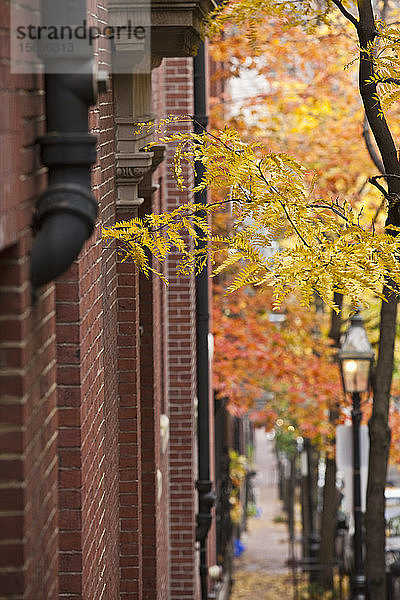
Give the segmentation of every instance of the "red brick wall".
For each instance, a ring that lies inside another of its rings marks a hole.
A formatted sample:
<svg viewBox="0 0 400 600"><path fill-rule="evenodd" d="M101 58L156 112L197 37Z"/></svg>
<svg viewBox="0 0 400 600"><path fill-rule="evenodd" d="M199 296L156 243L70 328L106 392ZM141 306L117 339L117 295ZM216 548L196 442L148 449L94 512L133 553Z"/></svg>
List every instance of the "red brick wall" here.
<svg viewBox="0 0 400 600"><path fill-rule="evenodd" d="M39 175L39 160L34 148L35 138L44 132L42 79L39 75L10 74L10 49L9 45L10 11L10 3L5 0L0 0L0 92L1 96L0 111L0 226L0 250L17 242L24 227L31 222L32 197L40 191L43 181ZM18 5L16 0L13 5Z"/></svg>
<svg viewBox="0 0 400 600"><path fill-rule="evenodd" d="M102 248L99 225L94 234L86 244L78 260L57 284L57 335L58 349L60 489L60 597L99 598L113 599L119 595L118 478L118 412L117 337L117 270L115 253L111 247ZM99 201L102 221L107 224L115 220L113 176L113 123L111 97L103 96L90 118L92 130L99 135L98 162L93 171L93 188Z"/></svg>
<svg viewBox="0 0 400 600"><path fill-rule="evenodd" d="M197 479L197 453L195 407L196 385L195 296L194 277L175 276L175 268L179 259L178 255L170 255L168 262L168 278L170 283L167 292L168 330L168 356L169 372L168 393L170 424L169 462L170 476L169 486L170 504L170 551L171 555L170 586L171 599L176 600L195 599L199 597L198 578L198 558L195 546L195 519L197 511L197 493L195 489L195 483ZM174 58L165 60L155 74L155 85L159 87L158 106L159 115L193 113L193 78L192 59ZM169 170L173 156L173 149L168 146L166 155L167 175L164 186L166 207L170 210L193 197L188 194L179 192ZM176 129L181 130L191 125L178 123Z"/></svg>
<svg viewBox="0 0 400 600"><path fill-rule="evenodd" d="M137 270L131 262L118 263L118 381L119 403L119 480L120 580L120 600L136 600L142 597L142 504L141 425L140 394L140 346L139 323L139 286ZM121 220L132 218L132 211L119 209L116 217Z"/></svg>
<svg viewBox="0 0 400 600"><path fill-rule="evenodd" d="M197 555L194 538L197 497L194 484L197 478L195 399L195 339L194 278L177 278L171 273L177 257L170 257L169 270L171 283L168 292L158 278L140 279L131 263L117 264L114 245L102 246L99 224L74 265L56 283L43 289L32 307L29 280L30 223L36 194L46 185L33 140L44 131L43 100L40 77L9 76L3 26L9 22L7 1L0 0L0 49L2 53L0 92L1 141L0 158L0 416L2 425L0 436L0 598L40 599L125 600L195 600L199 597ZM104 95L90 116L90 128L99 135L98 161L93 170L93 188L100 205L101 220L105 225L123 217L121 209L116 215L114 187L113 105L111 95ZM168 59L155 76L159 114L192 112L192 59ZM142 210L164 210L186 200L186 195L178 194L174 182L166 178L165 164L156 173L153 181L162 187ZM160 448L160 413L171 415L171 439L169 453L163 454ZM89 0L92 21L96 20L97 2ZM158 500L157 471L162 475L162 495Z"/></svg>
<svg viewBox="0 0 400 600"><path fill-rule="evenodd" d="M163 328L162 307L163 284L158 276L147 278L141 274L140 279L140 297L141 355L140 376L141 380L140 395L142 424L141 437L143 532L142 545L143 567L143 600L166 600L168 596L169 551L168 544L168 495L167 491L168 473L168 464L165 457L160 454L160 422L161 408L165 402L163 398L162 372L164 339L162 335ZM151 212L159 212L161 208L161 194L157 193L151 198L146 198L139 211L140 215ZM162 493L159 499L159 485L157 479L158 470L162 477ZM160 269L159 265L153 264L154 268Z"/></svg>
<svg viewBox="0 0 400 600"><path fill-rule="evenodd" d="M119 479L118 424L117 285L118 278L115 249L107 244L103 249L101 238L101 228L99 223L92 237L86 244L78 260L57 283L57 317L58 373L60 426L59 443L60 468L59 476L60 530L60 598L111 599L119 597ZM110 93L100 96L97 106L90 112L89 127L98 137L98 160L92 171L92 186L99 204L99 221L105 225L115 223L114 168L114 126L112 97ZM89 23L105 25L107 17L106 4L100 6L93 0L88 0ZM107 60L107 49L103 48L99 60Z"/></svg>
<svg viewBox="0 0 400 600"><path fill-rule="evenodd" d="M22 239L19 243L0 254L0 326L1 330L0 353L0 386L1 390L0 415L2 426L0 437L0 471L1 475L0 526L0 597L28 598L33 600L38 597L57 598L57 465L55 452L56 438L56 405L54 327L54 296L52 286L45 290L40 295L34 307L30 306L30 295L26 285L27 259Z"/></svg>
<svg viewBox="0 0 400 600"><path fill-rule="evenodd" d="M30 600L44 598L57 599L57 520L57 471L56 448L57 422L56 399L54 287L50 286L43 289L33 306L29 282L29 251L31 243L30 225L35 196L46 184L40 170L34 145L35 136L43 132L41 78L32 76L10 75L7 30L10 21L8 3L0 0L0 120L1 132L0 157L0 456L0 597Z"/></svg>
<svg viewBox="0 0 400 600"><path fill-rule="evenodd" d="M54 295L52 285L41 293L34 307L30 304L30 289L26 286L27 268L26 241L21 235L21 242L0 253L0 387L1 391L0 414L2 425L0 436L0 476L1 480L0 509L0 597L26 598L30 600L40 597L57 598L57 511L56 408L54 325Z"/></svg>

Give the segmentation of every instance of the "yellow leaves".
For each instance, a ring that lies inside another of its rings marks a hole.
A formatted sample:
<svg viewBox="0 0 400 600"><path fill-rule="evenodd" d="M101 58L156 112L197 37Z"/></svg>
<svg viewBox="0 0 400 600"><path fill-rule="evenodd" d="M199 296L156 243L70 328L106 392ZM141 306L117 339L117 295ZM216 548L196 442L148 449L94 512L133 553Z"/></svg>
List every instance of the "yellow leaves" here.
<svg viewBox="0 0 400 600"><path fill-rule="evenodd" d="M200 214L198 205L191 203L187 203L168 213L156 214L149 214L142 218L136 218L129 221L120 222L111 227L102 227L102 239L116 239L119 243L118 250L122 256L122 260L131 259L146 276L155 273L166 283L168 283L163 275L152 267L149 258L150 253L159 263L163 262L171 251L175 249L183 256L178 268L181 273L196 269L196 264L204 265L204 258L207 254L207 249L193 249L190 240L199 238L200 236L210 237L210 232L206 214ZM216 207L210 207L209 212L213 211Z"/></svg>
<svg viewBox="0 0 400 600"><path fill-rule="evenodd" d="M190 238L196 241L202 235L209 243L208 251L213 255L225 253L222 263L215 269L215 275L235 265L239 268L227 291L233 291L250 284L258 286L273 285L277 305L292 291L296 291L303 305L309 305L316 291L327 304L333 308L332 292L337 291L346 294L352 304L362 302L368 289L380 297L382 285L389 279L400 286L400 270L398 260L400 253L400 238L373 231L368 224L363 226L360 212L356 213L348 203L312 198L312 189L307 185L304 168L287 154L267 152L258 142L245 144L234 129L226 128L216 134L205 131L201 135L188 132L164 135L163 140L176 146L174 170L179 186L185 185L183 162L194 168L201 162L204 168L203 180L196 190L206 186L211 190L219 190L220 201L202 206L200 214L198 205L188 203L168 213L149 215L103 229L103 237L118 239L124 258L131 257L146 275L153 272L148 256L148 251L161 263L173 249L178 250L182 257L178 272L200 271L206 262L207 248L193 248ZM213 236L208 224L208 216L228 203L232 205L232 232L228 237ZM281 251L274 253L270 251L272 240L281 240Z"/></svg>
<svg viewBox="0 0 400 600"><path fill-rule="evenodd" d="M229 465L229 474L232 485L231 493L229 501L231 506L230 511L231 518L233 523L239 523L242 517L243 508L240 499L241 487L245 480L247 467L247 459L245 455L241 455L236 451L230 448L229 453L230 462Z"/></svg>
<svg viewBox="0 0 400 600"><path fill-rule="evenodd" d="M233 0L220 3L209 16L206 25L206 34L211 37L218 35L226 24L236 25L241 29L248 39L250 46L257 49L257 34L259 22L266 16L273 17L279 17L284 24L292 26L300 24L310 29L316 28L324 20L328 6L319 9L312 0L305 0L300 3L295 1L279 2L275 2L271 0Z"/></svg>
<svg viewBox="0 0 400 600"><path fill-rule="evenodd" d="M331 117L334 111L333 110L331 102L326 98L307 98L292 111L292 116L296 117L295 125L292 129L293 133L302 133L306 134L321 126L326 118Z"/></svg>
<svg viewBox="0 0 400 600"><path fill-rule="evenodd" d="M374 43L364 50L368 55L374 66L374 73L367 81L368 84L376 86L377 92L373 97L381 104L378 111L378 115L382 120L386 110L400 99L400 93L399 89L400 81L400 28L395 25L387 25L382 21L377 21L376 26L379 33L376 37Z"/></svg>
<svg viewBox="0 0 400 600"><path fill-rule="evenodd" d="M268 573L261 569L253 571L245 568L243 570L235 569L235 575L231 597L232 600L252 600L257 597L260 600L275 600L278 598L289 598L293 597L293 582L290 575L277 573ZM286 524L281 524L283 538L286 534ZM284 547L284 552L287 552L286 547Z"/></svg>

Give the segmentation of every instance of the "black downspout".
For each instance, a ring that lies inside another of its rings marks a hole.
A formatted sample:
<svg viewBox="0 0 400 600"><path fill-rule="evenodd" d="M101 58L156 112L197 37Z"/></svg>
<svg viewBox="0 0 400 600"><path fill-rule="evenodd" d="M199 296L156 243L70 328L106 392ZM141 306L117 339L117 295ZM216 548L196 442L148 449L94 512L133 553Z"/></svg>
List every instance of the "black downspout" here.
<svg viewBox="0 0 400 600"><path fill-rule="evenodd" d="M65 272L77 257L85 241L92 233L97 215L97 202L91 190L91 165L96 162L96 136L88 134L88 108L97 101L93 71L93 51L88 42L77 48L78 40L73 39L73 43L77 49L70 58L54 58L54 54L41 54L45 69L46 121L46 134L39 139L42 163L48 167L48 187L39 197L36 204L35 227L39 231L35 238L31 252L31 282L34 295L36 290ZM42 25L81 25L87 20L86 0L42 0Z"/></svg>
<svg viewBox="0 0 400 600"><path fill-rule="evenodd" d="M207 536L212 522L211 510L215 500L215 496L210 479L210 458L209 397L209 363L208 340L209 329L208 270L206 265L196 277L196 319L197 341L197 385L198 407L198 466L199 478L196 484L198 492L198 509L196 535L196 539L200 544L200 568L201 596L202 600L208 600ZM205 48L203 40L194 59L194 129L196 133L200 133L207 127L208 119L206 112L206 87ZM207 189L195 193L195 202L200 205L207 203ZM204 171L202 164L196 164L196 185L201 181ZM197 248L206 248L207 242L199 230L198 233L200 238L197 242Z"/></svg>

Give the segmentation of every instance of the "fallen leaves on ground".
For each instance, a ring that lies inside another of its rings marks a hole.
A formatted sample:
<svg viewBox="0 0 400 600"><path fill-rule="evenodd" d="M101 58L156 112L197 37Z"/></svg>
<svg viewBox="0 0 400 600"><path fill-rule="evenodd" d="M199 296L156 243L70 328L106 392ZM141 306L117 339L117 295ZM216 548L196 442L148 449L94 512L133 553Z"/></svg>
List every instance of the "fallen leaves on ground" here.
<svg viewBox="0 0 400 600"><path fill-rule="evenodd" d="M318 586L308 584L306 577L302 579L299 572L296 577L296 586L293 585L294 582L291 574L285 574L267 573L259 571L238 570L234 572L233 581L233 585L230 600L276 600L279 598L302 600L332 600L332 598L339 598L346 597L349 591L347 583L343 582L344 587L341 594L340 592L338 575L335 576L335 592L332 590L323 592Z"/></svg>
<svg viewBox="0 0 400 600"><path fill-rule="evenodd" d="M237 570L233 576L234 582L231 595L229 600L253 600L257 597L257 600L277 600L277 598L291 598L293 594L292 580L290 575L286 574L279 574L265 573L258 571L252 572L241 570Z"/></svg>

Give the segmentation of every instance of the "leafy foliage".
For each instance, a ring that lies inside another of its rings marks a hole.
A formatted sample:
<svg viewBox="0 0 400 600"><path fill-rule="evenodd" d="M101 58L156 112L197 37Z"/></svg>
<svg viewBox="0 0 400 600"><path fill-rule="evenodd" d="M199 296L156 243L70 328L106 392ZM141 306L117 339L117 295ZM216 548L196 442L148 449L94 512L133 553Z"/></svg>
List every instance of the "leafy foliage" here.
<svg viewBox="0 0 400 600"><path fill-rule="evenodd" d="M178 272L183 273L197 269L201 270L207 257L206 249L193 249L190 245L190 236L196 239L201 231L204 236L210 237L210 230L206 215L199 212L199 207L192 203L186 203L172 211L158 215L153 213L147 215L143 218L134 218L130 220L117 223L113 226L103 228L103 239L116 239L119 243L119 249L124 261L128 258L132 259L147 277L150 273L155 273L168 283L163 274L154 269L149 255L153 256L158 262L163 262L173 249L178 251L183 258L178 266ZM216 207L209 207L209 213Z"/></svg>
<svg viewBox="0 0 400 600"><path fill-rule="evenodd" d="M220 3L209 16L206 25L207 34L211 37L218 33L228 25L239 27L246 32L250 43L257 47L257 36L259 23L265 16L274 17L279 17L286 26L293 26L299 24L312 26L316 20L320 21L326 18L330 6L329 2L322 1L306 0L299 3L295 0L285 2L270 0L231 0Z"/></svg>
<svg viewBox="0 0 400 600"><path fill-rule="evenodd" d="M245 483L247 468L247 461L246 456L240 454L232 448L229 452L230 461L229 466L229 474L232 486L231 488L231 492L229 501L231 506L230 513L231 521L235 524L239 524L243 516L243 506L241 500L242 487Z"/></svg>
<svg viewBox="0 0 400 600"><path fill-rule="evenodd" d="M144 245L159 259L165 258L172 244L183 251L182 272L196 265L196 255L183 245L179 232L183 227L196 239L195 224L209 237L211 253L228 252L216 270L216 274L238 262L241 268L227 290L232 291L248 285L273 285L277 306L291 291L298 291L302 304L309 305L315 290L329 306L333 306L332 291L338 291L347 295L353 303L362 302L367 289L380 296L383 283L390 278L396 284L400 284L399 249L400 240L385 233L376 231L369 223L363 223L362 210L356 211L346 201L328 200L313 197L313 182L307 179L305 170L297 161L283 153L268 152L260 142L244 143L234 128L225 128L216 134L206 131L199 134L188 132L166 135L161 138L161 142L177 144L174 166L175 177L180 188L185 190L185 182L182 177L184 162L194 167L201 162L205 171L202 180L193 191L209 188L223 194L223 201L204 205L204 217L199 217L195 205L186 205L169 214L147 216L143 223L136 220L105 230L105 236L119 238L127 247L127 256L131 256L145 272L150 269L140 248ZM210 236L206 216L228 202L232 206L233 220L232 234L224 236ZM288 241L281 252L269 257L264 251L278 238Z"/></svg>
<svg viewBox="0 0 400 600"><path fill-rule="evenodd" d="M229 398L228 409L233 415L242 416L247 413L255 424L269 430L275 429L291 439L299 435L306 436L322 447L333 436L334 430L327 417L329 410L335 408L341 399L338 366L332 362L332 351L325 335L316 335L315 326L318 320L313 310L302 308L293 298L285 301L281 315L285 320L281 327L271 322L272 300L271 294L266 291L260 293L247 289L225 296L220 291L215 294L213 318L214 328L214 386L219 396Z"/></svg>
<svg viewBox="0 0 400 600"><path fill-rule="evenodd" d="M379 102L382 108L381 113L382 119L386 110L400 99L400 62L399 58L400 46L400 29L398 24L393 25L389 25L379 19L376 23L376 36L374 42L370 44L364 49L374 66L374 74L366 82L378 85L378 90L374 98Z"/></svg>
<svg viewBox="0 0 400 600"><path fill-rule="evenodd" d="M188 243L187 234L197 240L200 232L209 240L208 250L217 264L216 274L237 264L241 267L227 290L231 292L245 285L274 286L277 307L291 291L296 291L304 305L309 305L315 291L331 306L333 290L348 295L353 304L362 302L369 290L382 298L382 284L392 281L394 290L400 281L398 262L399 244L396 238L376 227L376 218L371 216L370 199L363 206L351 204L349 199L330 198L325 192L333 182L344 192L347 174L338 175L342 167L339 162L314 179L305 167L285 153L273 151L263 143L243 140L234 127L224 127L217 132L161 134L160 142L175 145L176 150L173 168L178 186L185 190L184 163L195 169L201 162L205 171L203 179L194 191L207 187L218 193L219 201L206 205L204 213L198 213L193 205L186 205L170 214L157 215L157 223L151 222L151 215L104 230L104 237L119 239L124 258L131 257L147 275L154 270L148 252L161 262L173 247L183 254L178 271L200 270L205 263L205 249ZM282 44L269 44L277 48L274 65L290 63L283 54L286 41L284 30L289 26L305 39L305 27L311 27L318 42L327 38L325 48L329 50L333 41L327 23L338 17L331 11L333 3L345 7L339 2L274 2L270 0L233 0L218 7L209 20L210 31L218 30L230 23L232 31L244 22L257 38L257 53L260 49L260 23L266 25L266 14L280 29ZM291 83L286 95L284 115L296 115L291 131L299 134L298 148L318 129L316 115L323 115L324 120L330 114L334 125L338 120L338 107L342 116L348 108L348 96L340 92L343 102L332 103L328 95L314 99L305 88ZM397 67L396 58L397 30L378 23L380 50L371 45L368 52L379 68L376 75L381 85L396 86ZM233 213L233 230L228 236L213 236L207 224L208 215L229 203ZM322 58L312 58L306 63L301 49L296 52L303 82L320 72L318 60L326 61L329 53L322 54ZM338 86L337 72L327 68L323 85ZM284 240L283 249L274 255L268 250L277 239ZM169 117L162 122L158 130L159 135L171 122L177 123L178 117ZM343 22L338 31L345 41L350 39ZM304 103L296 106L296 96ZM282 119L275 131L282 130ZM269 60L265 69L272 67Z"/></svg>

